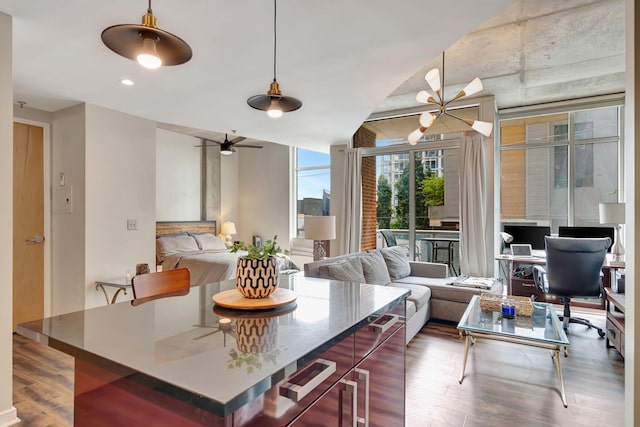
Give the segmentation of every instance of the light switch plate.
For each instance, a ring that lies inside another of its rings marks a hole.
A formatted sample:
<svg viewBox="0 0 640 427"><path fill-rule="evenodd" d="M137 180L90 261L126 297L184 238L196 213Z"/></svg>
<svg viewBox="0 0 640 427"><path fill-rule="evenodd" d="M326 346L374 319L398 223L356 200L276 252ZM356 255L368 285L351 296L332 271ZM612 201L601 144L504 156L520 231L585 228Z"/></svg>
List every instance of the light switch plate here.
<svg viewBox="0 0 640 427"><path fill-rule="evenodd" d="M128 219L127 222L127 230L137 230L137 223L136 219Z"/></svg>

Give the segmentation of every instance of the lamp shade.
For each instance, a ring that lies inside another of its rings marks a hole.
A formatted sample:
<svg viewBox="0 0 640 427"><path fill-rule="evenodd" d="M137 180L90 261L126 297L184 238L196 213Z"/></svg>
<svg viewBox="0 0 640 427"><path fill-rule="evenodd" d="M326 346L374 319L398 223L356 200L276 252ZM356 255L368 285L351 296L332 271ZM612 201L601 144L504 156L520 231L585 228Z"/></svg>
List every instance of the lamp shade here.
<svg viewBox="0 0 640 427"><path fill-rule="evenodd" d="M304 221L305 239L310 240L332 240L336 238L335 220L335 216L305 216Z"/></svg>
<svg viewBox="0 0 640 427"><path fill-rule="evenodd" d="M233 222L227 221L222 224L221 231L222 234L236 234L237 232L235 225Z"/></svg>
<svg viewBox="0 0 640 427"><path fill-rule="evenodd" d="M601 224L625 224L625 203L599 203L599 215Z"/></svg>

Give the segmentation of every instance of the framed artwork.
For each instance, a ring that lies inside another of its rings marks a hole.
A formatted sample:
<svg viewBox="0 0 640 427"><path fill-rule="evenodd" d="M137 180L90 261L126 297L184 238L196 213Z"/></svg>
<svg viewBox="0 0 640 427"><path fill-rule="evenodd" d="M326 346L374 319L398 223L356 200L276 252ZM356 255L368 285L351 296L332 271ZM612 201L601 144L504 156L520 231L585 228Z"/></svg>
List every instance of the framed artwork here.
<svg viewBox="0 0 640 427"><path fill-rule="evenodd" d="M262 245L262 240L261 236L257 235L254 235L252 236L253 240L253 245L256 247L261 247Z"/></svg>

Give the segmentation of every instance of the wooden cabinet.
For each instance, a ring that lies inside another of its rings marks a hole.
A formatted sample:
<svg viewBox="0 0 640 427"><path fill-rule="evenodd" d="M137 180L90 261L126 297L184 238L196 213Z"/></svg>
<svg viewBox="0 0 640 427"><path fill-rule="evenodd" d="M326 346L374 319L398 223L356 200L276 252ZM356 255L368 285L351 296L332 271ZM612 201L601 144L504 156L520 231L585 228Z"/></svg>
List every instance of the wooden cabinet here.
<svg viewBox="0 0 640 427"><path fill-rule="evenodd" d="M405 375L404 354L405 339L404 328L396 331L343 377L329 390L289 425L296 427L335 426L345 427L374 426L385 427L403 426L405 417L404 404Z"/></svg>
<svg viewBox="0 0 640 427"><path fill-rule="evenodd" d="M606 300L606 344L607 348L614 346L624 358L625 355L625 309L626 303L625 294L614 293L610 288L605 288Z"/></svg>

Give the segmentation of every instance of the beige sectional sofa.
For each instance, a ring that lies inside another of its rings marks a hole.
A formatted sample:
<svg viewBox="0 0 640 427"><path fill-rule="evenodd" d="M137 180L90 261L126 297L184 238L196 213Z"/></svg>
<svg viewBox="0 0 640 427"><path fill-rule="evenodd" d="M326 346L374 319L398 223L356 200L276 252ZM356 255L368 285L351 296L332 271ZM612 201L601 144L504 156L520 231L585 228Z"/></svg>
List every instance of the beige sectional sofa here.
<svg viewBox="0 0 640 427"><path fill-rule="evenodd" d="M304 265L305 276L337 280L343 280L404 288L411 291L406 307L407 317L407 344L430 318L454 322L458 322L472 296L481 293L481 289L453 285L455 278L449 277L447 264L408 261L406 248L397 246L344 255L312 262ZM487 291L495 293L502 293L502 283L495 280L493 288Z"/></svg>

